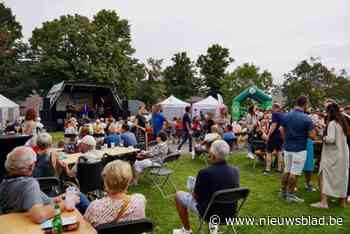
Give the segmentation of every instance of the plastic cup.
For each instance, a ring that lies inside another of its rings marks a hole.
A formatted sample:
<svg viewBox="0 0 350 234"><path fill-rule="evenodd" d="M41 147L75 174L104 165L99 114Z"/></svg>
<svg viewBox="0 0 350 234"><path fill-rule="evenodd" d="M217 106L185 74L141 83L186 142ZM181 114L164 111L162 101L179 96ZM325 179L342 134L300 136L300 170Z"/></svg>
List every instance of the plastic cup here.
<svg viewBox="0 0 350 234"><path fill-rule="evenodd" d="M66 190L65 198L64 202L65 208L69 213L69 211L73 211L75 207L75 200L76 196L79 196L79 190L77 188L73 187L68 187Z"/></svg>
<svg viewBox="0 0 350 234"><path fill-rule="evenodd" d="M194 189L195 185L196 178L192 176L188 176L187 181L187 185L186 187L191 191Z"/></svg>

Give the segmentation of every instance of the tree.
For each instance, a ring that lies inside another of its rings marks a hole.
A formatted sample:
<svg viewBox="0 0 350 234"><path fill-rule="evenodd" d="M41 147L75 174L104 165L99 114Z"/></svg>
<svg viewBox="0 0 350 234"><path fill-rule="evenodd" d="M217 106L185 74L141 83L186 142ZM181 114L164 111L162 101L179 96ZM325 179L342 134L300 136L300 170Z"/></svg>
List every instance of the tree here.
<svg viewBox="0 0 350 234"><path fill-rule="evenodd" d="M292 71L284 75L285 79L282 90L285 97L287 97L287 106L292 108L295 104L295 100L301 95L308 95L311 104L314 108L320 106L325 98L328 97L335 99L340 103L349 103L350 99L348 92L350 85L349 79L344 72L338 76L334 69L329 69L324 65L321 62L319 58L310 58L310 61L306 60L301 61Z"/></svg>
<svg viewBox="0 0 350 234"><path fill-rule="evenodd" d="M0 75L1 79L0 88L0 92L6 96L17 99L22 97L31 92L33 82L29 78L27 75L28 68L28 64L24 59L26 55L27 49L27 45L21 42L22 35L21 31L22 27L15 17L12 13L11 9L6 7L3 3L0 2Z"/></svg>
<svg viewBox="0 0 350 234"><path fill-rule="evenodd" d="M207 89L206 92L209 95L215 95L221 91L221 87L222 83L226 76L226 70L229 65L235 60L231 57L228 49L221 46L216 43L207 49L207 54L203 55L200 55L197 61L197 65L200 69L200 73L203 77L204 84Z"/></svg>
<svg viewBox="0 0 350 234"><path fill-rule="evenodd" d="M136 89L135 98L140 100L146 103L146 105L150 105L157 102L160 97L164 96L165 91L164 89L164 85L162 79L162 66L163 60L161 59L148 58L147 63L144 70L145 70L145 74L144 78L138 81L136 85Z"/></svg>
<svg viewBox="0 0 350 234"><path fill-rule="evenodd" d="M269 71L265 70L260 73L260 68L253 64L245 63L243 65L239 66L232 72L226 76L222 83L221 92L223 95L225 101L229 106L233 98L238 95L244 90L249 87L253 85L257 86L260 89L267 91L271 89L273 85L272 80L273 82L272 75Z"/></svg>
<svg viewBox="0 0 350 234"><path fill-rule="evenodd" d="M172 60L173 64L165 68L163 75L164 77L164 83L167 95L171 95L172 94L177 97L183 99L189 98L196 93L194 82L196 73L194 64L188 56L186 52L180 52L182 53L177 53L173 56L171 60Z"/></svg>
<svg viewBox="0 0 350 234"><path fill-rule="evenodd" d="M45 22L41 28L36 28L30 40L32 48L32 59L36 61L35 70L37 76L46 91L53 84L65 80L77 79L78 80L90 80L102 82L114 82L125 95L131 95L134 91L134 85L138 75L142 75L142 71L134 69L142 69L143 66L139 64L137 60L131 57L135 51L131 46L130 27L127 20L121 19L115 11L102 10L94 16L92 20L84 16L76 15L66 15L52 21Z"/></svg>

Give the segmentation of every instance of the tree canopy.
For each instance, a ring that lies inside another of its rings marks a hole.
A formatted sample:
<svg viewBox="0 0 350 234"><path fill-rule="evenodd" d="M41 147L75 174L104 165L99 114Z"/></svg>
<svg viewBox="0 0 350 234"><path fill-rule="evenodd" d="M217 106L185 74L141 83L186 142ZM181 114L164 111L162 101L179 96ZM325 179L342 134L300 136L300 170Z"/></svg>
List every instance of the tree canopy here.
<svg viewBox="0 0 350 234"><path fill-rule="evenodd" d="M222 82L221 91L226 102L226 103L230 105L233 98L241 93L242 91L251 86L254 85L263 90L268 90L273 87L273 83L272 74L266 70L261 72L259 67L255 66L254 64L244 63L243 65L239 66L232 72L228 74Z"/></svg>
<svg viewBox="0 0 350 234"><path fill-rule="evenodd" d="M137 60L132 57L135 50L131 47L130 27L127 20L121 19L115 11L102 10L94 16L92 20L84 16L78 15L66 15L54 20L43 23L43 27L34 29L31 40L32 59L36 62L35 67L35 73L46 91L53 84L65 80L80 79L88 80L115 82L125 95L132 93L132 86L138 75L143 74L137 69L141 69Z"/></svg>
<svg viewBox="0 0 350 234"><path fill-rule="evenodd" d="M321 63L320 58L310 58L310 60L303 60L290 72L284 75L285 79L282 90L284 95L287 97L287 107L293 107L294 103L298 96L303 95L309 96L311 105L315 107L321 105L323 101L327 96L337 100L340 103L350 103L350 98L347 91L350 89L350 81L344 72L338 76L334 69L330 69Z"/></svg>
<svg viewBox="0 0 350 234"><path fill-rule="evenodd" d="M177 53L173 56L171 60L172 60L173 64L165 68L164 73L164 83L167 95L173 94L177 97L184 99L190 97L196 93L196 89L194 80L196 79L196 73L194 64L188 56L186 52L180 52L182 53Z"/></svg>
<svg viewBox="0 0 350 234"><path fill-rule="evenodd" d="M234 60L230 55L229 50L217 44L215 44L207 49L207 53L199 56L197 63L198 68L199 66L200 73L203 77L203 82L206 89L206 93L209 95L215 95L221 92L221 87L222 83L226 76L226 70L228 67Z"/></svg>

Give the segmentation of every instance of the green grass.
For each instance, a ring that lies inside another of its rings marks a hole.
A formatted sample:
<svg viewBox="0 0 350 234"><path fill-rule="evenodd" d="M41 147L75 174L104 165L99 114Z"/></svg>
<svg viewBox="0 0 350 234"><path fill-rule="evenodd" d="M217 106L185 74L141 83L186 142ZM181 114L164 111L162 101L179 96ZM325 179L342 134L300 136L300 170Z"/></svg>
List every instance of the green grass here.
<svg viewBox="0 0 350 234"><path fill-rule="evenodd" d="M241 211L240 216L249 216L260 217L273 216L282 217L301 216L326 217L333 216L342 217L344 221L344 225L340 226L240 226L236 227L237 231L242 234L247 233L308 233L316 234L321 233L349 233L350 229L350 207L343 209L337 206L337 203L330 202L331 209L327 210L321 210L309 207L309 204L319 200L319 192L315 192L309 193L305 191L303 178L299 180L299 195L305 199L305 204L289 204L279 198L278 193L280 186L280 174L274 173L269 176L262 176L262 167L258 166L254 169L251 162L243 155L235 155L230 157L229 162L232 165L240 168L241 186L249 188L251 191L247 201ZM156 226L154 234L171 234L173 229L182 227L176 211L174 199L163 199L157 189L152 189L145 179L141 177L139 186L130 188L129 193L141 193L145 195L147 199L147 216L154 221ZM193 161L186 155L179 160L173 179L178 189L186 190L186 181L188 176L195 176L199 170L205 167L204 161L200 159ZM191 223L196 227L198 220L194 215L191 215ZM54 139L60 139L62 135L54 133ZM315 174L314 181L315 185L317 179Z"/></svg>

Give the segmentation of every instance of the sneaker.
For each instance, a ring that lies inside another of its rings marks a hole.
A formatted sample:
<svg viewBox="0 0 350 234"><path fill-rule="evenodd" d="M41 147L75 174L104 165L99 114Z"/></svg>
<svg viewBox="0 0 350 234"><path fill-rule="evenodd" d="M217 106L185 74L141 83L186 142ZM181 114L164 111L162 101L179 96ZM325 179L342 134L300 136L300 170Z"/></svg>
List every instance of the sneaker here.
<svg viewBox="0 0 350 234"><path fill-rule="evenodd" d="M315 208L324 209L328 209L328 205L324 205L320 202L318 202L316 203L310 204L311 207Z"/></svg>
<svg viewBox="0 0 350 234"><path fill-rule="evenodd" d="M271 175L271 171L269 170L264 170L263 173L263 175L267 175L265 176Z"/></svg>
<svg viewBox="0 0 350 234"><path fill-rule="evenodd" d="M247 155L247 159L248 158L253 160L255 158L253 153L248 153Z"/></svg>
<svg viewBox="0 0 350 234"><path fill-rule="evenodd" d="M191 152L192 156L192 160L196 159L195 158L195 151L194 150Z"/></svg>
<svg viewBox="0 0 350 234"><path fill-rule="evenodd" d="M209 226L209 230L210 234L219 234L219 227L220 226L216 225L209 223L208 226Z"/></svg>
<svg viewBox="0 0 350 234"><path fill-rule="evenodd" d="M173 230L173 234L192 234L192 230L187 230L184 228L180 229L175 229Z"/></svg>
<svg viewBox="0 0 350 234"><path fill-rule="evenodd" d="M298 197L294 194L287 194L286 198L287 202L292 203L304 203L304 199L302 199Z"/></svg>
<svg viewBox="0 0 350 234"><path fill-rule="evenodd" d="M311 184L308 185L305 185L305 189L309 192L313 192L317 190L316 189L312 187L314 186Z"/></svg>

